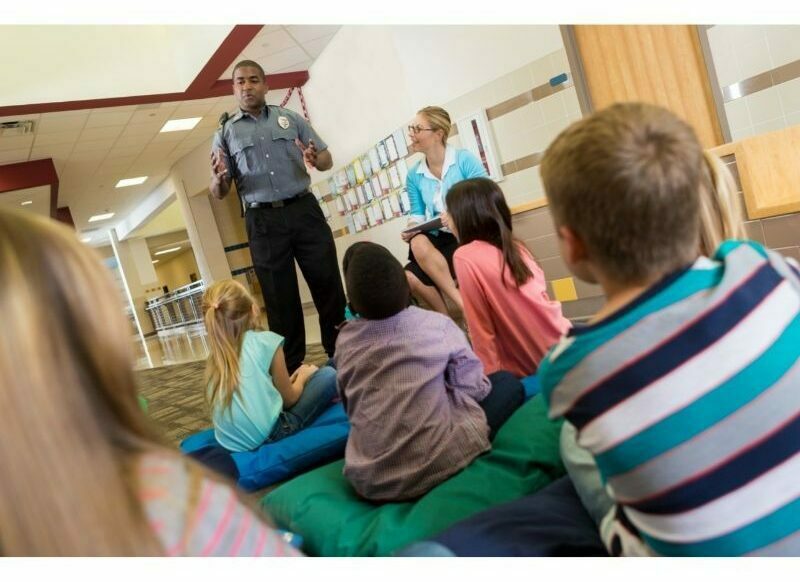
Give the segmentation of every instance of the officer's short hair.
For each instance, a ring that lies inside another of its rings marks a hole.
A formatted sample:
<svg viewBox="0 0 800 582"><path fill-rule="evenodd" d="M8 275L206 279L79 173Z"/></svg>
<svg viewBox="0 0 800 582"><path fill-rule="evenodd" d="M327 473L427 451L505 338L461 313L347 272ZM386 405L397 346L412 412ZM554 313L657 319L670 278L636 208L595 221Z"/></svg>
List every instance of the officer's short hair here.
<svg viewBox="0 0 800 582"><path fill-rule="evenodd" d="M264 79L266 75L264 70L261 65L252 60L246 59L238 62L234 67L232 74L232 78L235 78L235 73L239 68L246 67L250 67L255 68L260 71L262 79Z"/></svg>

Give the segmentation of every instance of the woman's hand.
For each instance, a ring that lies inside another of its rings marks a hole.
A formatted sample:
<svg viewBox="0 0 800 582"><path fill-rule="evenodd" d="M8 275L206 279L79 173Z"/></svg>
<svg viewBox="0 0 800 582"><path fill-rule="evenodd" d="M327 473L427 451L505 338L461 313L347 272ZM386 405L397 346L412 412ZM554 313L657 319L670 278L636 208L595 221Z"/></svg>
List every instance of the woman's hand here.
<svg viewBox="0 0 800 582"><path fill-rule="evenodd" d="M401 232L401 237L404 242L409 242L412 238L418 234L419 234L419 231L410 231L406 232Z"/></svg>
<svg viewBox="0 0 800 582"><path fill-rule="evenodd" d="M447 211L444 211L440 216L442 223L443 227L446 228L451 229L450 219L449 215Z"/></svg>
<svg viewBox="0 0 800 582"><path fill-rule="evenodd" d="M401 237L404 242L409 242L413 237L417 235L421 231L411 230L406 230L411 228L417 224L416 222L412 221L408 223L405 231L401 232Z"/></svg>

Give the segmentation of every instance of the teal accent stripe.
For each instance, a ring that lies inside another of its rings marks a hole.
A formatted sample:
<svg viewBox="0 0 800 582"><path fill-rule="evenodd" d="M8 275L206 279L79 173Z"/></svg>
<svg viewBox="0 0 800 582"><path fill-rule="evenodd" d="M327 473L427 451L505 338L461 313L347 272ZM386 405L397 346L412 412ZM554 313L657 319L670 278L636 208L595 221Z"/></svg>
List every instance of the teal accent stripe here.
<svg viewBox="0 0 800 582"><path fill-rule="evenodd" d="M654 551L663 556L707 557L722 556L741 556L772 544L800 530L800 497L774 512L729 534L701 542L686 544L678 544L656 540L650 536L642 534L642 538Z"/></svg>
<svg viewBox="0 0 800 582"><path fill-rule="evenodd" d="M575 337L574 343L554 361L550 360L550 352L542 362L537 373L541 379L543 394L549 406L552 391L562 380L567 373L600 346L610 341L649 314L663 309L688 298L698 292L718 285L724 273L722 265L712 269L697 269L689 270L671 285L617 320L587 332Z"/></svg>
<svg viewBox="0 0 800 582"><path fill-rule="evenodd" d="M748 247L754 251L763 258L768 259L769 257L768 253L762 245L754 241L726 240L721 243L714 254L713 259L715 260L722 261L730 254L734 251L743 246Z"/></svg>
<svg viewBox="0 0 800 582"><path fill-rule="evenodd" d="M628 471L689 440L729 415L737 411L781 379L797 361L800 342L800 316L797 316L787 327L773 345L758 358L732 378L686 407L665 418L656 424L595 457L599 469L606 479Z"/></svg>

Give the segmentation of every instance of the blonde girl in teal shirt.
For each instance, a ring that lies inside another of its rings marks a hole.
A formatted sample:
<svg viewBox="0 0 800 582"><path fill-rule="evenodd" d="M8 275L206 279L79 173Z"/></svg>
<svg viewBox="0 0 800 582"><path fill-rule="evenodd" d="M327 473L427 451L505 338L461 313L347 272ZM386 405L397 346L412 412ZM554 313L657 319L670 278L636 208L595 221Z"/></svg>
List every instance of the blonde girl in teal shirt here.
<svg viewBox="0 0 800 582"><path fill-rule="evenodd" d="M336 394L336 373L333 368L302 365L290 376L288 372L282 346L284 340L280 335L264 330L258 306L244 286L232 279L215 283L206 290L203 300L203 310L211 352L207 361L206 374L207 397L211 408L216 440L226 449L237 452L252 450L267 442L274 442L299 431L311 423L328 408Z"/></svg>

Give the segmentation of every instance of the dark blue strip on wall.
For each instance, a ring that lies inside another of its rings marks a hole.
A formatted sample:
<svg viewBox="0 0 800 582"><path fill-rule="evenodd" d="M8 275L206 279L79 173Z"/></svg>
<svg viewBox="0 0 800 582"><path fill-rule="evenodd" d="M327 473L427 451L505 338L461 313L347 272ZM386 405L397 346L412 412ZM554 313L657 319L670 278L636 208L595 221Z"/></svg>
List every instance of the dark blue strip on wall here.
<svg viewBox="0 0 800 582"><path fill-rule="evenodd" d="M252 266L242 268L231 271L232 276L236 276L238 275L247 273L249 271L254 269L254 267Z"/></svg>

